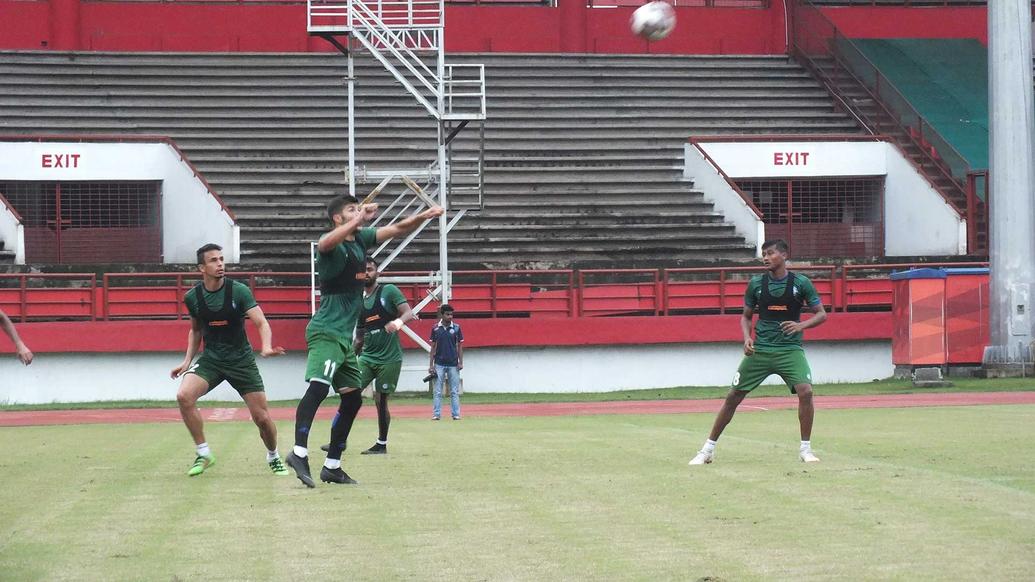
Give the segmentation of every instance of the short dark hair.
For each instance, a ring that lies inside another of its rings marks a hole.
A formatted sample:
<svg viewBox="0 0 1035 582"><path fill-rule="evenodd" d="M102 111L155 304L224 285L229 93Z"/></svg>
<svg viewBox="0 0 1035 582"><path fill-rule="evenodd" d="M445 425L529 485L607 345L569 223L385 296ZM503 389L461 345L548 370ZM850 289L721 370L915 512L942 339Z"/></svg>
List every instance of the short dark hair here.
<svg viewBox="0 0 1035 582"><path fill-rule="evenodd" d="M196 256L198 265L203 265L205 261L205 254L210 251L217 250L221 251L222 247L214 243L208 243L197 249Z"/></svg>
<svg viewBox="0 0 1035 582"><path fill-rule="evenodd" d="M789 253L789 247L786 241L782 239L773 239L764 241L762 245L762 249L764 250L771 247L775 247L778 252L785 253Z"/></svg>
<svg viewBox="0 0 1035 582"><path fill-rule="evenodd" d="M452 313L455 311L454 309L451 305L447 304L442 304L439 309L439 313L442 314L448 313Z"/></svg>
<svg viewBox="0 0 1035 582"><path fill-rule="evenodd" d="M372 264L376 266L380 265L379 264L378 260L373 256L368 254L365 258L365 263L368 264Z"/></svg>
<svg viewBox="0 0 1035 582"><path fill-rule="evenodd" d="M329 220L333 221L333 216L339 214L345 206L352 204L358 204L359 202L356 197L346 194L342 194L331 199L327 206L327 215Z"/></svg>

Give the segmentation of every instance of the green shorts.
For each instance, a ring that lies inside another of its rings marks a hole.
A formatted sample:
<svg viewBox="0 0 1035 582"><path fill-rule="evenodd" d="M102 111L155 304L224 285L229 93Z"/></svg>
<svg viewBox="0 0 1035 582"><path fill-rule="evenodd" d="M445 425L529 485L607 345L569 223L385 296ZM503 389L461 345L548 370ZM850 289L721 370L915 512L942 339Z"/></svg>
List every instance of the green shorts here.
<svg viewBox="0 0 1035 582"><path fill-rule="evenodd" d="M305 378L307 382L318 381L326 384L336 390L342 388L361 388L361 377L358 359L354 352L350 341L336 338L326 335L316 335L307 339L307 364Z"/></svg>
<svg viewBox="0 0 1035 582"><path fill-rule="evenodd" d="M794 394L794 386L801 384L812 384L811 371L803 350L791 350L772 352L755 352L752 356L744 356L732 383L732 388L741 391L751 391L756 388L767 378L773 374L779 375Z"/></svg>
<svg viewBox="0 0 1035 582"><path fill-rule="evenodd" d="M360 356L361 386L366 387L371 381L375 381L373 388L379 392L389 394L396 391L397 386L401 372L402 362L398 361L381 364L368 361Z"/></svg>
<svg viewBox="0 0 1035 582"><path fill-rule="evenodd" d="M207 382L209 386L208 391L212 390L225 380L241 395L253 392L259 392L264 391L264 385L254 357L249 357L233 361L228 361L209 357L204 352L186 372L196 374Z"/></svg>

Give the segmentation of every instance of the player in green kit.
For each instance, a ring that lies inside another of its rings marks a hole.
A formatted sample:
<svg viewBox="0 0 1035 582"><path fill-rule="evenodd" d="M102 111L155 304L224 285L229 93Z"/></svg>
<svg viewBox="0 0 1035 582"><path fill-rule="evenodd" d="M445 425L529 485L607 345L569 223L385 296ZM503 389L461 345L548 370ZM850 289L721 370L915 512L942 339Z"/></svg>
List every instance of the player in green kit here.
<svg viewBox="0 0 1035 582"><path fill-rule="evenodd" d="M310 384L296 411L295 446L285 461L295 472L300 481L308 487L316 487L308 463L308 437L316 412L331 388L340 395L340 405L331 429L330 445L320 477L323 482L348 484L356 482L341 469L341 455L346 446L347 437L362 404L361 387L362 378L358 359L353 348L353 336L362 310L366 265L366 251L378 243L413 232L423 222L442 215L444 210L436 206L383 228L361 228L377 211L377 204L360 205L353 196L341 195L331 200L326 209L333 228L321 237L317 245L316 268L320 278L321 299L319 308L305 330L308 350L306 380Z"/></svg>
<svg viewBox="0 0 1035 582"><path fill-rule="evenodd" d="M354 346L359 358L361 377L360 386L365 387L373 381L372 390L378 416L378 438L375 444L360 454L386 454L390 417L388 406L389 396L396 390L402 368L403 354L398 332L406 322L417 318L400 290L393 284L378 285L377 259L368 256L366 260L365 287L363 298L363 312L357 328L357 336ZM322 450L329 450L329 445L323 445Z"/></svg>
<svg viewBox="0 0 1035 582"><path fill-rule="evenodd" d="M277 429L269 415L264 387L244 325L244 319L250 319L258 330L261 342L261 356L266 357L283 355L285 349L272 346L272 334L269 324L247 285L226 278L222 248L214 244L206 244L197 251L198 266L203 275L203 281L185 294L184 302L192 319L186 354L182 363L171 371L172 378L183 377L177 398L182 418L196 444L197 456L188 473L189 477L199 475L216 462L204 436L203 422L196 404L198 399L226 380L242 397L267 449L267 464L275 475L289 475L277 450ZM192 363L203 339L204 348L198 360Z"/></svg>
<svg viewBox="0 0 1035 582"><path fill-rule="evenodd" d="M819 462L812 450L810 441L814 414L811 371L802 346L802 331L820 325L826 320L826 312L812 283L807 277L787 270L788 246L782 239L763 242L763 260L767 273L751 278L745 294L745 305L740 323L744 339L744 357L733 380L731 389L715 421L710 435L704 446L688 464L695 465L712 463L716 442L732 418L738 406L748 394L772 374L780 375L791 391L798 396L801 443L798 457L804 462ZM759 315L753 340L751 333L752 318L756 310ZM815 314L811 318L799 322L802 310Z"/></svg>

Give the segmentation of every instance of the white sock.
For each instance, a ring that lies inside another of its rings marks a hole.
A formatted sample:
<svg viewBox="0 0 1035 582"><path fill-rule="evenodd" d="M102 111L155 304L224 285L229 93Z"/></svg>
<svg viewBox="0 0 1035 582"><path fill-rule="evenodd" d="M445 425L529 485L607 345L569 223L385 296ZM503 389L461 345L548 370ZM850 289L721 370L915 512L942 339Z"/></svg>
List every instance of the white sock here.
<svg viewBox="0 0 1035 582"><path fill-rule="evenodd" d="M710 439L707 439L702 449L703 452L713 452L715 449L717 443L718 442Z"/></svg>
<svg viewBox="0 0 1035 582"><path fill-rule="evenodd" d="M270 462L280 458L279 452L275 449L273 450L268 450L267 453L267 462Z"/></svg>
<svg viewBox="0 0 1035 582"><path fill-rule="evenodd" d="M329 458L325 460L324 467L332 470L340 468L341 464L341 460L337 460Z"/></svg>
<svg viewBox="0 0 1035 582"><path fill-rule="evenodd" d="M197 454L200 456L204 456L206 457L211 456L211 452L209 446L206 441L202 443L197 445L196 446Z"/></svg>
<svg viewBox="0 0 1035 582"><path fill-rule="evenodd" d="M300 458L307 458L308 454L307 448L295 445L293 448L294 455Z"/></svg>
<svg viewBox="0 0 1035 582"><path fill-rule="evenodd" d="M376 444L380 445L385 446L388 444L387 440L381 441L383 440L377 439L376 442Z"/></svg>
<svg viewBox="0 0 1035 582"><path fill-rule="evenodd" d="M806 451L811 450L811 446L810 441L804 440L801 441L800 450L802 451Z"/></svg>

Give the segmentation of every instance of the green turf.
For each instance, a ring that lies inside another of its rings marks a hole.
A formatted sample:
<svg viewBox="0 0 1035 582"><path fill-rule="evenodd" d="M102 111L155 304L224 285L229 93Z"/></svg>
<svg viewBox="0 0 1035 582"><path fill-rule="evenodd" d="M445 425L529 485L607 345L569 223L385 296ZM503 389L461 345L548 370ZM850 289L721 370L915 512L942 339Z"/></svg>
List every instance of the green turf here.
<svg viewBox="0 0 1035 582"><path fill-rule="evenodd" d="M679 387L675 388L645 389L597 393L469 393L463 394L463 403L479 404L557 402L592 402L605 401L722 398L728 391L729 387ZM865 395L954 392L1035 391L1035 378L986 379L950 378L954 386L938 388L914 388L909 380L887 380L872 382L816 385L818 395ZM133 400L74 403L57 403L26 405L0 404L0 411L129 408L176 408L176 401ZM404 403L431 403L430 394L407 392L394 394L393 400ZM761 387L752 393L757 396L783 396L788 393L785 387L779 385ZM199 407L244 407L242 400L227 401L201 400ZM295 408L298 404L297 400L270 401L270 406ZM337 400L332 398L324 402L325 406L337 407Z"/></svg>
<svg viewBox="0 0 1035 582"><path fill-rule="evenodd" d="M388 457L356 456L355 452L374 441L374 422L359 420L345 467L361 484L304 489L294 478L269 476L255 428L248 422L209 423L207 436L220 463L198 478L183 476L194 457L185 429L177 424L3 428L0 433L8 454L0 462L5 481L0 491L0 580L265 580L314 579L374 580L794 580L1022 580L1035 571L1035 468L1030 447L1035 437L1035 405L914 409L819 410L814 441L823 463L809 467L798 462L795 411L739 413L720 443L715 465L690 468L685 463L703 440L712 414L467 419L459 421L396 420ZM282 444L290 441L288 423L280 424ZM325 422L313 434L325 434Z"/></svg>

